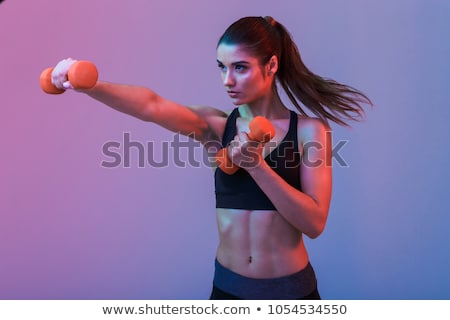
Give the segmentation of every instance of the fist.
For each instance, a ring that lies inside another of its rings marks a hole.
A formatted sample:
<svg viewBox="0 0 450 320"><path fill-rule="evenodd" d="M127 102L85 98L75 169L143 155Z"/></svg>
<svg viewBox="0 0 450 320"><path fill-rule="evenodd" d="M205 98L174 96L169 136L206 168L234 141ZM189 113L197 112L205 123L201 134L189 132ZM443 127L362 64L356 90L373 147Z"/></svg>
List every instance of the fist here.
<svg viewBox="0 0 450 320"><path fill-rule="evenodd" d="M51 77L51 81L54 86L59 89L71 89L72 87L69 81L68 80L68 74L70 67L78 60L75 60L71 58L67 58L60 61L55 67L52 72Z"/></svg>
<svg viewBox="0 0 450 320"><path fill-rule="evenodd" d="M232 140L228 146L228 156L234 164L244 169L248 169L259 165L262 160L263 162L262 151L262 145L256 141L250 140L248 136L245 132L241 132Z"/></svg>

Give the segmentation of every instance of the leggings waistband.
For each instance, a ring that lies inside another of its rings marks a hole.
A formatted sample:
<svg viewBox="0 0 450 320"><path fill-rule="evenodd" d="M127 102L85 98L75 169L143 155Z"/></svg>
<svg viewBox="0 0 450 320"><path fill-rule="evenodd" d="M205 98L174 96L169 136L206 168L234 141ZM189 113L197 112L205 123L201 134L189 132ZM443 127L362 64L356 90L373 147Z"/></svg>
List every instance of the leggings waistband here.
<svg viewBox="0 0 450 320"><path fill-rule="evenodd" d="M246 277L238 274L222 266L216 258L215 264L214 283L216 287L228 293L236 296L242 299L260 299L273 300L278 299L287 300L298 299L307 295L317 289L317 280L313 269L310 263L303 269L298 272L291 275L276 278L264 279L258 279Z"/></svg>

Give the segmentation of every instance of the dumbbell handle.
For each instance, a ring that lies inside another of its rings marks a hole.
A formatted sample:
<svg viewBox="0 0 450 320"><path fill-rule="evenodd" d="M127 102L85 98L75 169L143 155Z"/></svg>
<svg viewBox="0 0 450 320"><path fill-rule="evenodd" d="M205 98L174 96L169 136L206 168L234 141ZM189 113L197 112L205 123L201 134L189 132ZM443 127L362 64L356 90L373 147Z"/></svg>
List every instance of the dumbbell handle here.
<svg viewBox="0 0 450 320"><path fill-rule="evenodd" d="M74 89L89 89L95 86L97 82L98 78L98 71L96 67L92 62L86 61L77 61L71 65L67 74L68 80ZM64 92L66 90L55 87L51 81L51 75L54 68L51 67L44 70L43 71L40 76L40 85L43 91L49 94L59 94Z"/></svg>
<svg viewBox="0 0 450 320"><path fill-rule="evenodd" d="M272 139L275 134L275 130L273 126L270 121L265 118L261 116L256 116L249 124L249 131L248 136L250 140L255 141L262 143L265 143ZM228 156L227 148L223 148L216 154L216 158L215 158L217 166L224 172L230 175L235 173L240 167L236 166Z"/></svg>

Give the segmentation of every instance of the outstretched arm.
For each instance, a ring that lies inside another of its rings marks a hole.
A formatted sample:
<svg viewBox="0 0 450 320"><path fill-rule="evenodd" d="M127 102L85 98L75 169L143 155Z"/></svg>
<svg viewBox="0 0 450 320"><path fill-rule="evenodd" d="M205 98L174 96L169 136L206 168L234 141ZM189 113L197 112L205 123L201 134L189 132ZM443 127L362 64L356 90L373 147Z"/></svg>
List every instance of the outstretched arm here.
<svg viewBox="0 0 450 320"><path fill-rule="evenodd" d="M214 108L203 106L185 106L160 96L150 89L145 87L110 83L106 82L98 82L94 88L82 91L91 97L105 104L118 111L125 113L142 120L155 123L171 131L192 137L198 140L203 141L214 138L212 136L217 135L215 123L218 119L226 117L225 113Z"/></svg>
<svg viewBox="0 0 450 320"><path fill-rule="evenodd" d="M162 97L150 89L145 87L112 83L102 81L98 81L92 89L78 89L77 92L82 92L114 109L142 120L155 123L171 131L192 137L202 142L210 140L217 140L223 130L222 122L226 117L225 113L212 107L200 106L185 106ZM56 87L68 89L71 88L67 76L69 68L76 60L68 59L64 59L55 67L52 73L52 82Z"/></svg>

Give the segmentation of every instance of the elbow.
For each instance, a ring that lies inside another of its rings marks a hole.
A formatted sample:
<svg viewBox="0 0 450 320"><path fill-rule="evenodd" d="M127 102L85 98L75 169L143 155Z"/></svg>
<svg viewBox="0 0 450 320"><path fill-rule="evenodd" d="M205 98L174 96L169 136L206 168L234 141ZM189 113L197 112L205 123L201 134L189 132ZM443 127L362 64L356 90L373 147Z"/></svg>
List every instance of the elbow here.
<svg viewBox="0 0 450 320"><path fill-rule="evenodd" d="M313 211L311 212L311 216L310 223L308 226L308 231L303 233L311 239L315 239L317 238L324 232L327 220L328 219L329 205L325 206L323 206L317 205Z"/></svg>
<svg viewBox="0 0 450 320"><path fill-rule="evenodd" d="M315 222L311 224L307 231L302 232L311 239L315 239L319 237L323 232L325 230L326 222L326 217L320 218L315 221Z"/></svg>
<svg viewBox="0 0 450 320"><path fill-rule="evenodd" d="M136 116L137 118L146 122L155 122L157 121L158 113L158 100L157 102L158 97L149 90L144 100L144 102L140 110Z"/></svg>
<svg viewBox="0 0 450 320"><path fill-rule="evenodd" d="M316 239L317 238L323 233L324 229L324 227L322 228L316 228L307 232L304 232L305 235L309 237L308 238L312 239Z"/></svg>

